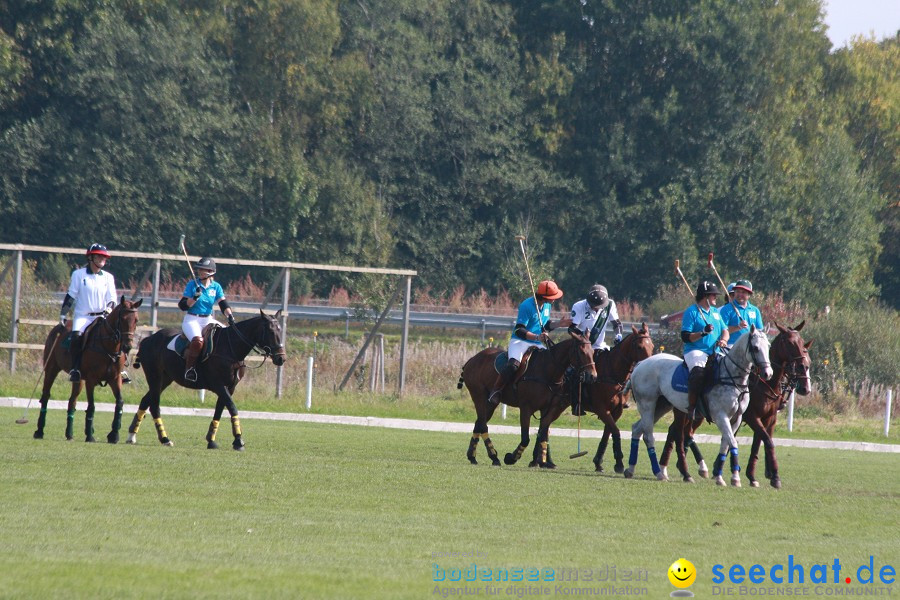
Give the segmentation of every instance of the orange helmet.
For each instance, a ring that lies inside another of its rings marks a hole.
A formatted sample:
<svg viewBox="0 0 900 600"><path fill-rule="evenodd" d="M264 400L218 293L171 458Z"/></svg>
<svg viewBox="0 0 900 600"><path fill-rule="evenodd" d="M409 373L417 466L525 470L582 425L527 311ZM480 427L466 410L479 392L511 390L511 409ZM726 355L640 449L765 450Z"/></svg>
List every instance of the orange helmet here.
<svg viewBox="0 0 900 600"><path fill-rule="evenodd" d="M545 280L538 283L536 295L540 296L549 300L555 300L563 296L563 292L553 280Z"/></svg>

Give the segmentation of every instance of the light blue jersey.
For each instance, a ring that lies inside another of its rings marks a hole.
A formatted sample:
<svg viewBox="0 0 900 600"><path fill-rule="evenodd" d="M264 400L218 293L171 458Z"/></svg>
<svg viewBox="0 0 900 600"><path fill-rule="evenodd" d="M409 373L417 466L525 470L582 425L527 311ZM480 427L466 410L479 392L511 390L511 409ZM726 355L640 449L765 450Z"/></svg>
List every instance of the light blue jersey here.
<svg viewBox="0 0 900 600"><path fill-rule="evenodd" d="M517 317L516 322L524 325L526 330L538 336L543 332L543 326L550 320L551 302L545 302L542 306L539 320L534 297L529 297L520 304ZM542 346L541 342L537 340L531 341L530 340L526 343ZM511 339L519 339L512 333Z"/></svg>
<svg viewBox="0 0 900 600"><path fill-rule="evenodd" d="M702 332L707 324L711 324L713 328L709 334L694 342L685 342L683 350L685 354L694 350L700 350L708 355L714 352L718 340L721 336L726 327L717 308L713 305L707 310L701 309L698 304L693 304L684 311L681 330L690 333Z"/></svg>
<svg viewBox="0 0 900 600"><path fill-rule="evenodd" d="M192 298L196 289L199 287L202 293L193 306L188 309L187 313L189 314L202 316L211 315L214 311L215 304L225 298L223 289L218 282L213 281L207 286L198 285L196 279L192 279L188 282L183 295L188 298Z"/></svg>
<svg viewBox="0 0 900 600"><path fill-rule="evenodd" d="M749 325L747 327L731 333L728 343L729 348L744 334L749 332L749 326L754 325L758 329L763 329L764 326L761 315L761 311L755 306L748 302L746 307L742 307L735 302L730 302L719 311L722 319L726 327L738 326L740 321L743 320Z"/></svg>

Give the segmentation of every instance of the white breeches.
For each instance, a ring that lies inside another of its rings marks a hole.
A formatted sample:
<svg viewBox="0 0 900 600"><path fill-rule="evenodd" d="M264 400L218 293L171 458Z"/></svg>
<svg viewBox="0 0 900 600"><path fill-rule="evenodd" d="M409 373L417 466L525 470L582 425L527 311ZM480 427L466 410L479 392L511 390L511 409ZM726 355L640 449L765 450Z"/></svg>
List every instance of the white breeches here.
<svg viewBox="0 0 900 600"><path fill-rule="evenodd" d="M694 367L705 367L709 355L701 350L693 350L684 355L684 359L687 365L689 373Z"/></svg>
<svg viewBox="0 0 900 600"><path fill-rule="evenodd" d="M216 320L211 315L206 317L189 314L185 314L182 325L182 330L188 340L192 340L195 337L201 337L203 328L210 323L214 322Z"/></svg>
<svg viewBox="0 0 900 600"><path fill-rule="evenodd" d="M528 342L519 338L515 337L511 339L508 350L508 359L515 360L521 362L523 355L529 348L537 346L538 348L545 349L544 344Z"/></svg>

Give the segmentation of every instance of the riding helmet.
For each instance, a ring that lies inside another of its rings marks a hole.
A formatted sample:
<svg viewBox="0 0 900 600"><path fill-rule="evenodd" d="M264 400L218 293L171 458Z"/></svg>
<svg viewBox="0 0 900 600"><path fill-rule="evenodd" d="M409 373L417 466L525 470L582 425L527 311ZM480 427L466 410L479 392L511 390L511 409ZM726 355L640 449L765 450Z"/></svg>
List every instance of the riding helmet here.
<svg viewBox="0 0 900 600"><path fill-rule="evenodd" d="M111 256L107 248L103 244L93 243L86 252L86 256L97 255L103 256L109 259Z"/></svg>
<svg viewBox="0 0 900 600"><path fill-rule="evenodd" d="M563 296L563 292L553 280L544 280L539 283L537 289L537 295L549 300L555 300L560 298Z"/></svg>
<svg viewBox="0 0 900 600"><path fill-rule="evenodd" d="M590 306L595 309L599 308L602 309L609 305L609 299L607 289L603 286L598 284L594 284L587 295L587 300Z"/></svg>
<svg viewBox="0 0 900 600"><path fill-rule="evenodd" d="M194 263L193 267L196 269L202 269L210 271L215 274L216 270L216 266L215 261L211 258L207 257L203 257L195 263Z"/></svg>
<svg viewBox="0 0 900 600"><path fill-rule="evenodd" d="M702 280L698 285L695 297L698 301L704 297L708 295L719 295L720 293L715 283L706 280Z"/></svg>

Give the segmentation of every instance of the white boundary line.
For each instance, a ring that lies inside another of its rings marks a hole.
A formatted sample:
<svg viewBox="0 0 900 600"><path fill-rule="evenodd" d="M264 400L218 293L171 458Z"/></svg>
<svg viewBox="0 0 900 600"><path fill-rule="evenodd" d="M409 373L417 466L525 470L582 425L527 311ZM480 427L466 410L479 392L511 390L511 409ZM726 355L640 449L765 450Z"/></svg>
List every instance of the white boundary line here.
<svg viewBox="0 0 900 600"><path fill-rule="evenodd" d="M376 427L440 432L471 433L472 424L407 419L275 412L240 411L241 419L256 419ZM900 453L900 445L872 443L774 438L776 446L847 450L888 453ZM163 407L163 415L197 416L211 418L213 414L213 409L203 408ZM24 408L28 403L28 399L9 397L0 397L0 407ZM516 426L491 424L490 429L492 433L518 435L521 430ZM721 439L719 435L698 434L693 437L698 443L718 443ZM553 428L552 435L556 437L577 437L577 429ZM63 410L67 409L67 401L50 400L47 405L49 409ZM581 438L600 438L603 431L593 430L581 430ZM99 412L113 412L114 404L97 402L94 407ZM749 445L752 441L752 437L737 437L738 444ZM124 414L134 413L138 406L125 404ZM631 440L630 432L626 428L621 431L623 440ZM79 404L82 410L86 404L83 399ZM32 402L32 412L37 407L36 402ZM531 429L531 433L536 433L537 427Z"/></svg>

